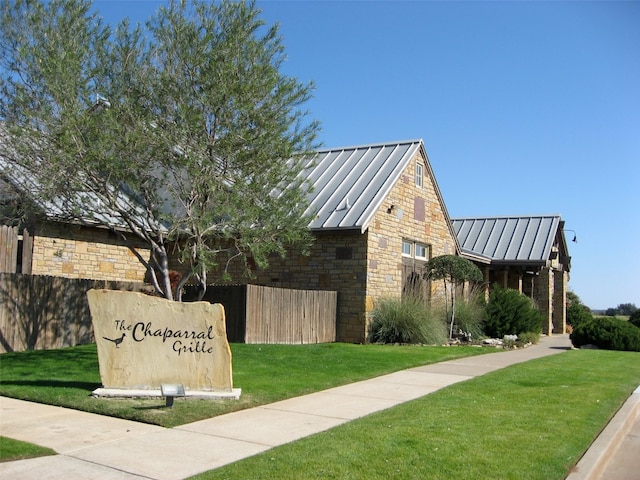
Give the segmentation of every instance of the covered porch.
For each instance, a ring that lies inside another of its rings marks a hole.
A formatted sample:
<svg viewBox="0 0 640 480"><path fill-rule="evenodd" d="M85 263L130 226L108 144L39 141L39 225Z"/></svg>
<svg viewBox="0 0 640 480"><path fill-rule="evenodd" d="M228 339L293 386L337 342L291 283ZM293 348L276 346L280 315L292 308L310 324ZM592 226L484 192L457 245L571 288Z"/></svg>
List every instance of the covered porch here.
<svg viewBox="0 0 640 480"><path fill-rule="evenodd" d="M566 301L571 259L568 252L564 231L564 222L559 215L527 217L500 217L453 219L452 223L461 247L462 254L475 262L483 272L485 283L485 295L488 299L491 288L497 286L516 290L526 295L532 299L544 318L542 334L566 334ZM478 262L477 258L482 258L484 262Z"/></svg>

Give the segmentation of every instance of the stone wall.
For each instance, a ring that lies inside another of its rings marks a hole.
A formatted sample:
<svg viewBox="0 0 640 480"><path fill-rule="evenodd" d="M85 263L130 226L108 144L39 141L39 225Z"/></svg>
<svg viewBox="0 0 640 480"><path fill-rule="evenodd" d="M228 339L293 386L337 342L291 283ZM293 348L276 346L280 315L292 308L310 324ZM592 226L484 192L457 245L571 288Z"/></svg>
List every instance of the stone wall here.
<svg viewBox="0 0 640 480"><path fill-rule="evenodd" d="M445 212L436 192L430 169L420 151L410 163L380 209L376 214L370 226L368 239L369 259L368 282L367 286L368 306L373 306L375 298L386 297L397 297L401 296L404 279L403 272L402 240L406 240L423 244L428 247L427 259L442 255L455 254L455 242ZM425 165L423 187L416 186L415 177L415 165L418 161ZM416 272L421 274L425 262L414 261ZM437 294L441 288L435 283L430 286L431 294Z"/></svg>
<svg viewBox="0 0 640 480"><path fill-rule="evenodd" d="M128 281L139 282L145 279L145 269L129 249L112 233L104 229L79 226L57 223L46 223L38 226L33 235L33 246L32 275L48 275L69 278L83 278L99 280ZM142 249L140 253L145 257L149 257L149 250Z"/></svg>
<svg viewBox="0 0 640 480"><path fill-rule="evenodd" d="M292 251L286 259L272 258L268 270L255 272L256 277L252 279L243 278L237 267L230 270L234 281L287 288L333 290L338 291L337 323L337 340L358 343L366 341L369 314L375 306L375 300L382 297L401 297L404 279L402 248L403 239L421 243L428 246L428 258L446 254L455 254L455 242L444 210L438 198L430 168L423 155L419 152L408 166L372 220L367 231L363 233L359 231L319 232L311 249L311 255L307 257ZM416 161L421 161L425 167L423 187L417 187L414 174ZM432 295L438 295L442 289L441 281L429 286ZM221 278L220 273L211 272L210 279L213 283ZM423 262L416 262L416 271L421 274Z"/></svg>
<svg viewBox="0 0 640 480"><path fill-rule="evenodd" d="M317 234L309 256L305 256L296 251L289 252L287 258L271 257L268 270L256 270L254 278L247 278L241 273L240 262L231 263L230 273L233 282L246 283L276 287L298 289L338 291L338 295L336 336L339 341L358 343L364 341L363 331L365 319L366 269L367 263L366 236L359 232L325 232ZM222 278L221 272L211 271L208 276L212 283L220 282Z"/></svg>

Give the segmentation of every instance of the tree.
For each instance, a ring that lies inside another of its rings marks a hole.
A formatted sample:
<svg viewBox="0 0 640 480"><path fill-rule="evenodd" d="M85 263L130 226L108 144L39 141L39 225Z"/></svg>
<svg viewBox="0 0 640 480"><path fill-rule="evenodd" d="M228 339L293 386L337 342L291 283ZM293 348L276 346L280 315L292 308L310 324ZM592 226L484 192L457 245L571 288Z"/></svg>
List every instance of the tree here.
<svg viewBox="0 0 640 480"><path fill-rule="evenodd" d="M267 267L269 254L283 255L293 245L306 249L311 241L306 196L308 185L303 178L304 154L312 151L319 126L302 108L314 88L280 72L285 53L277 26L266 27L253 3L172 1L160 8L144 27L123 21L114 30L102 22L87 0L55 0L44 3L27 0L1 0L0 120L5 123L9 136L0 153L33 178L39 189L36 195L63 206L63 216L70 221L107 227L117 234L145 266L155 291L169 299L179 299L183 284L193 277L205 293L208 270L224 257L244 259L245 270L250 272L249 256L258 268ZM182 268L180 281L172 290L169 257L172 246L177 246ZM140 239L152 253L146 259L132 240Z"/></svg>
<svg viewBox="0 0 640 480"><path fill-rule="evenodd" d="M623 304L619 304L616 309L619 315L626 315L631 316L635 311L639 310L638 309L635 304L631 303L627 303Z"/></svg>
<svg viewBox="0 0 640 480"><path fill-rule="evenodd" d="M451 316L449 320L449 338L453 338L453 329L455 321L455 305L456 285L462 282L473 281L483 281L483 275L479 268L470 261L454 255L444 255L433 258L426 263L424 277L426 279L438 280L443 279L445 295L446 314L449 318L448 308L447 291L447 286L450 285L451 310Z"/></svg>
<svg viewBox="0 0 640 480"><path fill-rule="evenodd" d="M573 327L571 328L575 328L580 324L593 319L593 315L590 309L585 305L584 305L579 296L572 291L567 291L567 323Z"/></svg>

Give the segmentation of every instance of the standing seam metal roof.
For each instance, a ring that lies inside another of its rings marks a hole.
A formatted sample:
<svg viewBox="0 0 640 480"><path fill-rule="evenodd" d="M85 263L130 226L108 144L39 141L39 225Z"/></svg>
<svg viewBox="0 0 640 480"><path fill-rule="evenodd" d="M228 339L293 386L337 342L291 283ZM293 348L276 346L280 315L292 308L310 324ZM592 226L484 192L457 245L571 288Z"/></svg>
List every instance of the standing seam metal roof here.
<svg viewBox="0 0 640 480"><path fill-rule="evenodd" d="M422 140L411 140L395 143L366 145L318 151L315 155L309 158L307 163L308 167L304 172L314 190L309 194L309 205L306 214L315 213L315 217L309 226L311 230L323 230L356 229L363 232L401 174L422 145Z"/></svg>
<svg viewBox="0 0 640 480"><path fill-rule="evenodd" d="M543 263L549 260L557 232L561 225L561 217L557 215L542 215L538 216L506 217L471 218L460 218L451 220L453 228L460 244L462 251L491 258L494 261L502 261L532 263Z"/></svg>

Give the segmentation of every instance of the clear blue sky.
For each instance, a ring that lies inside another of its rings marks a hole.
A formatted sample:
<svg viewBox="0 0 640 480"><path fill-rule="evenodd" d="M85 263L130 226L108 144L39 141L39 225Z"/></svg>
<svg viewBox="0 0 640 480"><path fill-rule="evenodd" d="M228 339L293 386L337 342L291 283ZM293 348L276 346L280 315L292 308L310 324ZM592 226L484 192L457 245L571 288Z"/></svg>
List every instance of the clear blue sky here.
<svg viewBox="0 0 640 480"><path fill-rule="evenodd" d="M267 24L279 23L288 56L283 72L316 84L315 96L307 106L322 125L321 141L328 147L422 138L451 217L550 214L562 214L566 229L575 230L579 243L572 243L573 232L567 233L572 264L569 286L590 308L603 309L623 303L640 303L640 2L576 2L258 1ZM143 22L160 4L154 1L96 1L95 6L109 22L126 17Z"/></svg>

